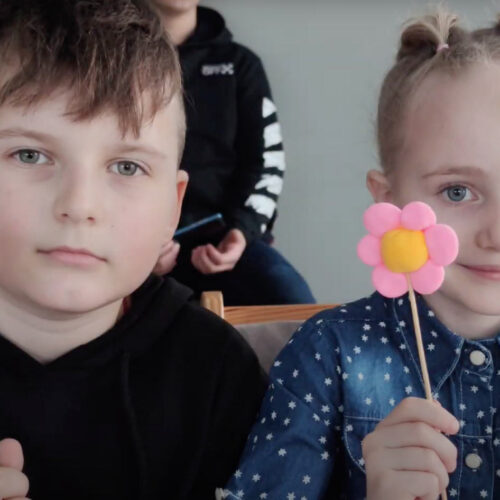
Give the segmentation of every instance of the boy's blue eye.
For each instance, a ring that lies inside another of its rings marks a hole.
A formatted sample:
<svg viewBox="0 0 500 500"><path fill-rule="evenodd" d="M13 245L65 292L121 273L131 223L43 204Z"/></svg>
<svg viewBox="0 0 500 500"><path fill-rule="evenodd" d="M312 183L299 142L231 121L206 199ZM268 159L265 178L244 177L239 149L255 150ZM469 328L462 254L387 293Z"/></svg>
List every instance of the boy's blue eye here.
<svg viewBox="0 0 500 500"><path fill-rule="evenodd" d="M455 186L450 186L444 190L445 193L448 199L453 202L460 202L470 198L470 190L466 187L462 185L453 185Z"/></svg>
<svg viewBox="0 0 500 500"><path fill-rule="evenodd" d="M129 161L119 161L112 165L112 170L121 175L126 176L133 176L137 174L140 175L144 173L144 170L137 164L133 162Z"/></svg>
<svg viewBox="0 0 500 500"><path fill-rule="evenodd" d="M48 158L43 154L35 150L28 149L24 149L16 152L14 155L20 162L28 164L44 164L48 162Z"/></svg>

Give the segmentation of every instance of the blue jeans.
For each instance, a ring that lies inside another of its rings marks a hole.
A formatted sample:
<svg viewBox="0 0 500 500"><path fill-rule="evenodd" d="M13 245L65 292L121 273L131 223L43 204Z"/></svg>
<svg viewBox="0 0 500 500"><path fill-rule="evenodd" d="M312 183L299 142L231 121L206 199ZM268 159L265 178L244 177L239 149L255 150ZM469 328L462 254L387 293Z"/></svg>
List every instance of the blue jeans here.
<svg viewBox="0 0 500 500"><path fill-rule="evenodd" d="M205 275L199 272L188 262L182 262L172 271L171 276L191 288L198 294L204 291L215 290L222 291L225 305L263 305L286 304L304 304L316 302L308 285L304 279L292 265L274 248L262 240L256 240L248 246L233 270L210 275Z"/></svg>

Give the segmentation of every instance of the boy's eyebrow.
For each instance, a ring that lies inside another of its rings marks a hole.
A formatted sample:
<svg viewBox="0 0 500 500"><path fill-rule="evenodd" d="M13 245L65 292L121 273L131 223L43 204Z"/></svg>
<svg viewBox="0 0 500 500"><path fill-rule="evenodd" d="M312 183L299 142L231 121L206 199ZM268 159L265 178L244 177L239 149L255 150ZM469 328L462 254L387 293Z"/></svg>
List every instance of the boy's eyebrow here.
<svg viewBox="0 0 500 500"><path fill-rule="evenodd" d="M32 130L18 127L20 128L9 128L0 130L0 139L11 137L27 137L35 139L40 141L47 140L54 140L55 136L41 132L37 132Z"/></svg>
<svg viewBox="0 0 500 500"><path fill-rule="evenodd" d="M146 145L122 144L117 144L115 148L118 151L122 154L132 153L137 152L141 152L149 155L154 156L162 160L167 159L167 155L160 151L155 148Z"/></svg>
<svg viewBox="0 0 500 500"><path fill-rule="evenodd" d="M435 176L457 175L461 175L472 176L477 175L484 176L484 172L481 168L477 167L469 166L452 166L448 167L445 167L436 171L430 172L421 177L425 179Z"/></svg>
<svg viewBox="0 0 500 500"><path fill-rule="evenodd" d="M56 136L41 132L31 130L20 127L10 128L0 130L0 139L12 137L25 137L32 138L41 142L56 139ZM118 151L122 154L137 152L141 152L156 157L164 161L167 157L164 153L152 147L141 144L122 144L120 143L115 145L114 149Z"/></svg>

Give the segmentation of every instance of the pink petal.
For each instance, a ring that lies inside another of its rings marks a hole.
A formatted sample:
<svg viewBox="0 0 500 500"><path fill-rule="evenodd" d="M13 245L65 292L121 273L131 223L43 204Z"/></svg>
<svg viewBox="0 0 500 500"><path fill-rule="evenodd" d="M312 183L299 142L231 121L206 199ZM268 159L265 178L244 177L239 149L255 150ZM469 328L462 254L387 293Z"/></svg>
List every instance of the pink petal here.
<svg viewBox="0 0 500 500"><path fill-rule="evenodd" d="M389 298L394 298L405 294L408 290L407 280L404 274L400 273L394 273L389 270L382 264L373 269L372 280L374 286L379 293Z"/></svg>
<svg viewBox="0 0 500 500"><path fill-rule="evenodd" d="M363 218L364 224L366 228L372 235L380 237L386 232L398 228L400 225L401 210L393 204L387 203L376 203L368 208L365 212Z"/></svg>
<svg viewBox="0 0 500 500"><path fill-rule="evenodd" d="M402 227L412 230L422 230L436 224L436 215L430 206L422 202L416 201L408 204L402 209L401 220Z"/></svg>
<svg viewBox="0 0 500 500"><path fill-rule="evenodd" d="M432 294L440 287L444 279L444 268L435 264L428 260L427 263L418 270L410 274L410 279L413 287L418 293L425 294Z"/></svg>
<svg viewBox="0 0 500 500"><path fill-rule="evenodd" d="M459 245L457 236L454 230L449 226L442 224L438 224L428 228L424 233L430 259L435 265L446 266L452 263L457 257Z"/></svg>
<svg viewBox="0 0 500 500"><path fill-rule="evenodd" d="M379 265L382 261L381 252L381 243L380 239L370 234L365 236L364 236L358 244L357 249L357 253L362 262L370 266L375 266Z"/></svg>

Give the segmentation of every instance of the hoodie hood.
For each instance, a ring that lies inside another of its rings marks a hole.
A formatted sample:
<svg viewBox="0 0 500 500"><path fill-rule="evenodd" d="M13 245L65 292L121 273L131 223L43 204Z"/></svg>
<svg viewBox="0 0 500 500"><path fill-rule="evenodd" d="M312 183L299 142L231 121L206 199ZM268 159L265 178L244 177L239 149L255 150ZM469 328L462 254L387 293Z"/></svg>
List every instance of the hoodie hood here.
<svg viewBox="0 0 500 500"><path fill-rule="evenodd" d="M212 9L205 7L198 7L197 12L197 25L194 33L179 47L182 49L188 47L194 47L200 45L204 46L211 45L223 44L231 42L233 38L232 34L226 26L225 20L219 13Z"/></svg>

